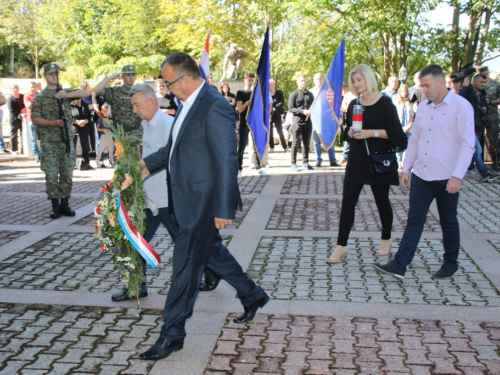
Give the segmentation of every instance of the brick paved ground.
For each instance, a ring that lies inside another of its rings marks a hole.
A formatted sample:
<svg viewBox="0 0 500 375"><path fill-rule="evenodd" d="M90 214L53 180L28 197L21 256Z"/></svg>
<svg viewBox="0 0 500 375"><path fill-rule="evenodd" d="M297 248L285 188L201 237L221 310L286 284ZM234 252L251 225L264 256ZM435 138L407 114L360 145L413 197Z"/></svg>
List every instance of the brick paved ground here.
<svg viewBox="0 0 500 375"><path fill-rule="evenodd" d="M376 256L380 231L380 222L370 189L363 188L345 263L329 266L324 262L335 246L342 193L343 169L324 167L292 174L289 167L289 155L278 151L271 155L266 178L246 168L239 183L245 207L230 227L222 232L226 244L251 277L264 287L272 299L251 324L235 325L231 320L241 309L234 290L223 282L213 293L200 293L193 317L187 323L188 334L184 349L165 360L153 363L139 361L138 354L154 342L160 329L162 308L170 283L173 244L162 227L152 242L162 258L160 269L148 270L149 297L141 300L141 310L132 302L113 304L108 297L122 287L107 254L103 254L93 236L92 203L100 186L112 176L112 169L76 171L71 203L78 216L53 220L47 216L51 206L45 198L43 175L34 162L0 163L0 189L5 213L0 220L0 374L151 374L392 374L500 374L500 196L500 183L482 184L476 172L469 172L464 182L459 209L462 238L459 271L452 279L435 281L432 276L442 261L442 242L436 206L432 204L416 256L403 282L375 272L370 264L384 259ZM393 253L404 229L408 206L408 189L391 187L391 200L394 210Z"/></svg>
<svg viewBox="0 0 500 375"><path fill-rule="evenodd" d="M500 374L500 358L498 351L500 344L500 325L496 323L465 323L443 320L387 319L359 318L338 318L322 316L276 315L260 314L255 322L243 326L228 322L223 329L205 374L354 374Z"/></svg>
<svg viewBox="0 0 500 375"><path fill-rule="evenodd" d="M54 220L50 218L51 202L45 198L29 196L21 199L16 199L10 202L3 215L0 216L0 224L19 225L33 224L38 225L48 224ZM70 200L70 205L71 209L75 210L93 201L89 198L81 197L72 197Z"/></svg>
<svg viewBox="0 0 500 375"><path fill-rule="evenodd" d="M96 308L69 306L56 306L9 304L0 303L0 374L49 374L53 375L80 374L147 374L155 363L138 360L137 355L156 340L155 334L161 321L161 312L157 310L116 308Z"/></svg>
<svg viewBox="0 0 500 375"><path fill-rule="evenodd" d="M35 290L78 291L103 292L108 293L117 291L122 285L118 273L114 271L114 267L109 253L103 253L99 247L100 243L90 233L56 233L4 261L0 266L0 288ZM154 237L151 243L162 260L161 264L154 270L147 266L148 282L149 289L151 293L166 295L171 282L172 272L172 259L173 243L168 235L160 234ZM230 237L224 236L225 246L229 243Z"/></svg>
<svg viewBox="0 0 500 375"><path fill-rule="evenodd" d="M23 231L15 232L11 232L3 231L5 232L0 232L0 246L2 246L10 242L11 241L16 239L28 233L26 232L21 232Z"/></svg>
<svg viewBox="0 0 500 375"><path fill-rule="evenodd" d="M283 199L278 199L266 229L297 230L312 230L316 231L327 230L333 231L338 229L341 206L341 201L338 199L322 198L285 198ZM353 228L356 231L374 231L381 230L378 210L374 200L364 199L360 201L356 207L356 219ZM394 231L400 231L404 230L408 209L407 202L395 199L392 199L394 218L393 227ZM439 222L433 214L429 214L425 230L432 231L440 230Z"/></svg>
<svg viewBox="0 0 500 375"><path fill-rule="evenodd" d="M248 269L249 276L259 281L260 285L276 299L287 299L387 303L464 305L479 306L500 306L500 294L472 260L463 251L459 255L460 269L452 279L434 280L431 276L440 268L442 241L424 239L420 244L416 256L403 281L398 281L389 275L377 273L371 265L378 261L383 261L383 257L377 257L378 241L371 238L353 240L345 262L334 265L327 265L324 260L330 256L332 245L331 238L287 237L263 237Z"/></svg>

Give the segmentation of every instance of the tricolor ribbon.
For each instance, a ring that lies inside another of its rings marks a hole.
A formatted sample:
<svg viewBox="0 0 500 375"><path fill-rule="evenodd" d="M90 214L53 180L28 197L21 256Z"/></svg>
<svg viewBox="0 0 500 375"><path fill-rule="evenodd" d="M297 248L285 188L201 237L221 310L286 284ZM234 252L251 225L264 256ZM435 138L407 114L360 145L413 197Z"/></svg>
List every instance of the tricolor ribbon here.
<svg viewBox="0 0 500 375"><path fill-rule="evenodd" d="M160 257L155 251L136 229L132 224L126 209L121 198L121 194L118 194L117 197L118 217L118 221L120 225L126 236L133 246L139 253L149 264L152 268L156 268L161 261Z"/></svg>

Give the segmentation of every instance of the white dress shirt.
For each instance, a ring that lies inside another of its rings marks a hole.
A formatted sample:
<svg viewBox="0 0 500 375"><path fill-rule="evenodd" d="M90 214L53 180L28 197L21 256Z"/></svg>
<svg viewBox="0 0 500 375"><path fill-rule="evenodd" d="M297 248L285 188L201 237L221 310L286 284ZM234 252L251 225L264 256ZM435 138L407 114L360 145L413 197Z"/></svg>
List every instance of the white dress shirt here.
<svg viewBox="0 0 500 375"><path fill-rule="evenodd" d="M162 147L166 146L170 135L173 121L172 117L166 114L159 108L150 121L142 120L141 124L143 128L143 148L142 157L144 158L157 151ZM168 195L166 179L167 177L165 169L147 177L144 181L143 187L147 195L147 206L155 213L156 209L168 207Z"/></svg>
<svg viewBox="0 0 500 375"><path fill-rule="evenodd" d="M172 135L172 146L170 152L170 159L171 161L173 151L176 145L175 145L179 131L183 124L185 118L191 108L203 86L205 85L205 81L184 101L181 100L182 107L179 110L173 126ZM170 169L170 160L169 162L169 171Z"/></svg>
<svg viewBox="0 0 500 375"><path fill-rule="evenodd" d="M475 149L474 114L473 108L467 100L458 95L449 92L438 105L426 99L419 105L412 128L412 135L409 140L402 172L409 173L413 167L413 173L425 181L445 180L454 177L462 179L467 171Z"/></svg>

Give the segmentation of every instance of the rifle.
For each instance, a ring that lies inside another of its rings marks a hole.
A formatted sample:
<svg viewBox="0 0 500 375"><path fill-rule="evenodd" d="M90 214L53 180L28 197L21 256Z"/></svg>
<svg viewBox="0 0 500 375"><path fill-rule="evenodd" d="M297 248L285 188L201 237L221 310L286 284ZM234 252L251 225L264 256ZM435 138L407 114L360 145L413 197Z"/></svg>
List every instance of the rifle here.
<svg viewBox="0 0 500 375"><path fill-rule="evenodd" d="M66 154L68 154L69 156L70 150L70 143L69 136L68 127L65 115L65 108L63 99L57 99L58 106L60 119L63 120L63 125L61 129L61 139L64 143L66 147ZM56 88L56 93L63 89L62 88L59 83L59 74L60 73L56 72L57 81Z"/></svg>

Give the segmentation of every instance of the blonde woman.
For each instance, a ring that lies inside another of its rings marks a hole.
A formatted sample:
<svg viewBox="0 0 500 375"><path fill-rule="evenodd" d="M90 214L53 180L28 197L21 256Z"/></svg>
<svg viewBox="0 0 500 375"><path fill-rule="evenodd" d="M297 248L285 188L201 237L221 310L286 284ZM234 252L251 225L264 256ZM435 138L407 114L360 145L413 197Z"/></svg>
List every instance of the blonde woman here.
<svg viewBox="0 0 500 375"><path fill-rule="evenodd" d="M336 249L327 260L329 264L341 262L345 259L348 250L347 245L350 232L354 222L356 205L361 191L364 185L370 185L379 213L382 225L381 241L378 255L389 255L392 242L391 235L393 217L392 208L389 199L389 191L390 185L399 185L399 177L397 171L384 174L372 174L367 153L365 142L366 141L371 153L386 153L390 148L397 147L406 148L407 140L398 117L396 109L391 100L378 92L377 82L371 69L365 63L355 67L350 71L348 82L350 90L358 98L349 104L347 112L347 119L346 136L350 144L349 161L346 168L343 190L343 195ZM358 103L363 106L363 119L362 130L355 134L351 128L353 106Z"/></svg>
<svg viewBox="0 0 500 375"><path fill-rule="evenodd" d="M396 100L393 102L396 107L399 119L401 123L403 130L406 134L408 139L410 138L411 134L410 130L413 125L415 114L413 110L412 105L409 99L409 89L406 84L402 84L399 89L397 95ZM400 171L403 166L405 151L397 149L397 155L399 166Z"/></svg>

